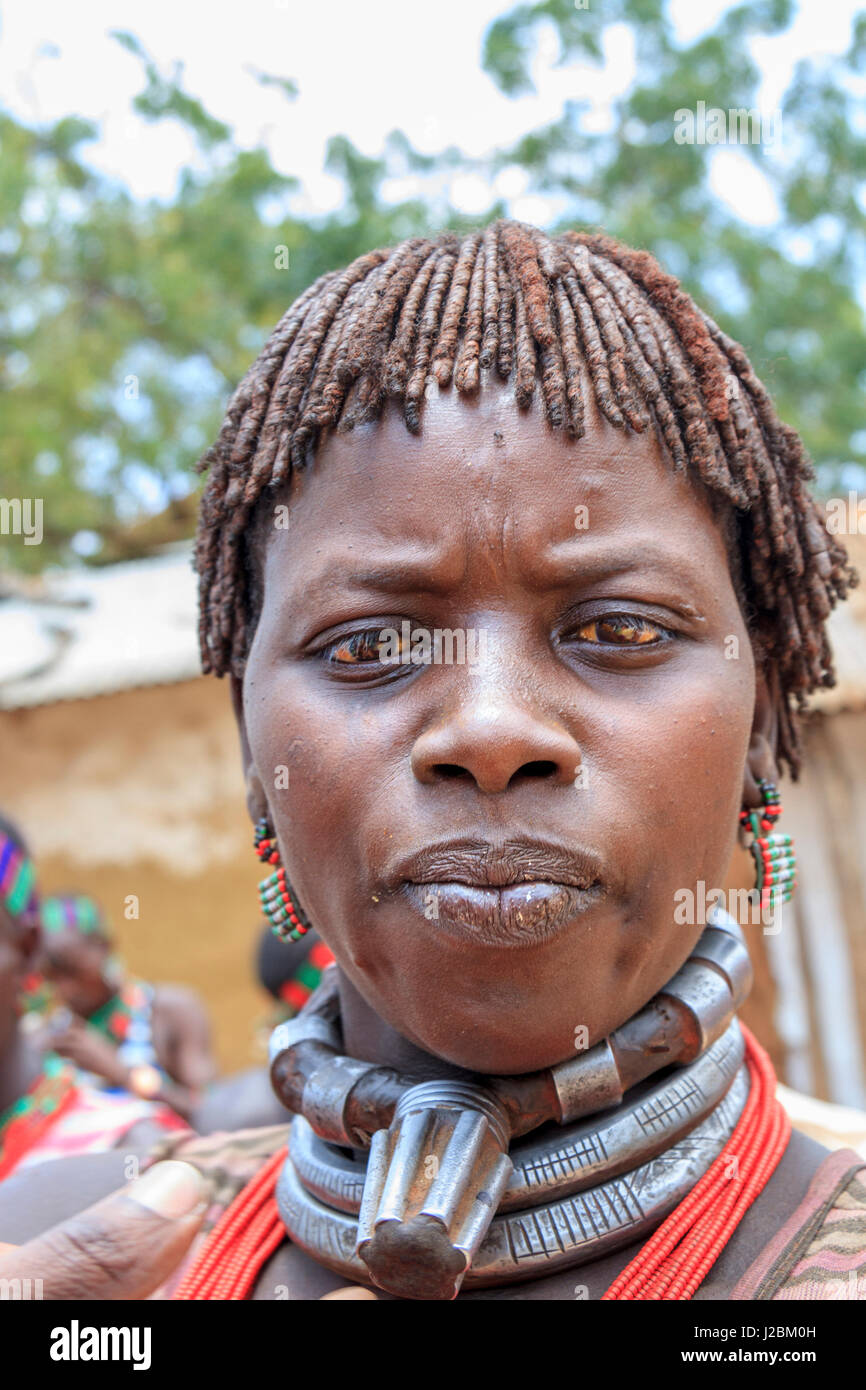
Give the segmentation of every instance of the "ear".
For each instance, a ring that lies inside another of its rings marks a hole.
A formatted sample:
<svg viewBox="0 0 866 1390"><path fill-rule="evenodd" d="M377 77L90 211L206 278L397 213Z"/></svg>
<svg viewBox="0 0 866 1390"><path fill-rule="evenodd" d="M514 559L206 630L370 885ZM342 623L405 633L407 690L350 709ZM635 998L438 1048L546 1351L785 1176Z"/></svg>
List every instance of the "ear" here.
<svg viewBox="0 0 866 1390"><path fill-rule="evenodd" d="M770 663L763 664L756 662L756 696L751 737L744 772L743 795L743 805L753 809L763 804L759 784L760 780L765 779L778 783L779 775L776 760L778 732L778 704L779 690L777 668Z"/></svg>
<svg viewBox="0 0 866 1390"><path fill-rule="evenodd" d="M251 821L255 824L268 814L268 807L262 782L254 763L246 730L243 706L243 686L241 678L232 675L230 679L231 699L239 734L246 791L247 808Z"/></svg>

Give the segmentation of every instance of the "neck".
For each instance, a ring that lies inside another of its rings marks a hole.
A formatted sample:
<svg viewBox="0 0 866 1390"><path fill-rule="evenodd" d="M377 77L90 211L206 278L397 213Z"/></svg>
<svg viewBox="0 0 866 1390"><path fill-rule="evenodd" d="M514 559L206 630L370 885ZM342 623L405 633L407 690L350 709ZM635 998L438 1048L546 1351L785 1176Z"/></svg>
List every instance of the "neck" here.
<svg viewBox="0 0 866 1390"><path fill-rule="evenodd" d="M623 1244L650 1230L708 1173L738 1124L761 1056L743 1065L744 1035L734 1016L751 983L751 967L741 929L724 913L708 923L688 961L657 996L599 1044L543 1073L521 1077L469 1078L418 1048L373 1011L341 971L308 1004L307 1017L277 1026L271 1042L272 1079L278 1096L303 1119L295 1122L276 1200L290 1236L303 1230L305 1248L320 1249L333 1269L338 1245L340 1272L366 1274L380 1287L403 1298L454 1298L471 1264L475 1283L523 1282L529 1270L525 1205L530 1188L532 1243L543 1228L551 1238L531 1255L540 1274L551 1262L575 1264ZM328 1143L344 1149L367 1136L370 1148L347 1184L346 1153L328 1176ZM346 1227L348 1186L357 1194L357 1222ZM325 1196L333 1190L337 1215L329 1212ZM569 1229L568 1261L564 1261L563 1228ZM527 1084L536 1103L527 1120ZM765 1119L777 1126L778 1116L768 1104ZM674 1065L680 1070L639 1085Z"/></svg>
<svg viewBox="0 0 866 1390"><path fill-rule="evenodd" d="M4 1113L11 1104L25 1094L41 1072L41 1059L34 1049L24 1038L18 1028L15 1028L9 1047L0 1064L0 1114Z"/></svg>
<svg viewBox="0 0 866 1390"><path fill-rule="evenodd" d="M341 1013L340 1020L345 1051L351 1058L393 1068L402 1074L416 1078L419 1082L442 1078L467 1079L473 1074L419 1048L400 1034L376 1013L361 995L338 965L339 992Z"/></svg>

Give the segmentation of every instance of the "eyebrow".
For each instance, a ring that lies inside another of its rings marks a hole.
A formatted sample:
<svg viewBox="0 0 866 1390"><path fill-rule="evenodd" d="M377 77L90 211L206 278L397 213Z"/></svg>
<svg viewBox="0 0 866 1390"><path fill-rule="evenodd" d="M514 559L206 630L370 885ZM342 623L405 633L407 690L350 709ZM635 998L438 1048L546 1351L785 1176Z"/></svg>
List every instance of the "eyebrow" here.
<svg viewBox="0 0 866 1390"><path fill-rule="evenodd" d="M573 538L551 545L546 554L542 552L537 556L539 588L567 587L585 576L590 582L645 572L655 577L661 575L685 585L696 585L706 576L705 556L694 553L687 554L658 542L656 536L634 537L628 553L601 538L595 545L587 533L581 533Z"/></svg>
<svg viewBox="0 0 866 1390"><path fill-rule="evenodd" d="M443 572L443 552L433 547L421 551L417 548L393 551L387 559L371 565L359 563L358 556L341 553L337 558L326 561L305 573L300 598L301 603L325 585L329 588L340 587L350 591L377 592L395 594L408 592L447 595L458 586L465 569L463 562L447 565L447 572Z"/></svg>
<svg viewBox="0 0 866 1390"><path fill-rule="evenodd" d="M663 577L689 589L700 584L707 571L700 559L678 553L651 536L634 538L634 547L627 552L608 538L595 540L583 533L550 545L546 551L535 551L533 570L525 576L526 587L536 591L570 588L580 583L597 583L601 580L639 574L656 579ZM452 557L456 563L449 563L441 548L395 550L384 562L364 566L355 554L342 553L335 559L324 561L305 573L298 602L302 605L323 586L347 592L395 594L414 593L447 596L459 586L466 570L462 555Z"/></svg>

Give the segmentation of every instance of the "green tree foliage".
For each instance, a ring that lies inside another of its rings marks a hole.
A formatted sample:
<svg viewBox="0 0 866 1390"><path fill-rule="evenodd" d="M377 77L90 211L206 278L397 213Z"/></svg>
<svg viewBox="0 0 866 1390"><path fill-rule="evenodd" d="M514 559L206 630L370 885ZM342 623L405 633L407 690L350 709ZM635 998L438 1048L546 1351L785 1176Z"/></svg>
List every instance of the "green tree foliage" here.
<svg viewBox="0 0 866 1390"><path fill-rule="evenodd" d="M743 341L783 415L803 433L826 489L859 474L844 465L866 465L866 332L864 328L866 265L866 12L857 17L848 54L838 60L800 63L783 99L781 118L767 143L737 143L739 155L754 162L770 183L780 214L772 228L752 228L715 196L710 185L711 162L720 145L676 143L677 111L696 111L699 103L725 111L756 109L761 74L748 49L751 38L779 33L790 25L796 8L791 0L761 0L728 8L712 31L683 46L676 42L663 0L607 0L582 10L571 0L519 5L492 25L486 38L483 63L502 89L512 96L532 89L532 61L542 29L555 32L561 66L602 60L604 29L626 23L634 35L637 72L628 90L613 106L610 129L599 133L587 103L569 102L558 121L497 152L493 167L518 166L528 173L531 188L563 201L562 225L600 226L628 243L653 251L730 334ZM728 121L728 133L743 128Z"/></svg>
<svg viewBox="0 0 866 1390"><path fill-rule="evenodd" d="M194 463L218 427L227 395L292 299L315 277L368 249L429 229L429 207L418 200L386 205L379 188L389 171L389 159L367 160L342 136L329 142L328 166L344 183L345 196L338 214L308 221L287 214L287 203L298 182L275 170L266 151L235 148L230 131L183 91L181 69L163 77L135 39L123 34L121 42L143 60L146 86L134 105L149 120L175 119L194 134L204 161L202 170L183 169L174 199L141 203L86 167L86 145L98 133L86 122L71 118L37 131L0 111L0 320L3 454L0 495L43 498L44 542L38 547L0 536L0 565L36 570L48 562L69 560L71 538L89 532L100 538L97 563L152 545L153 527L128 528L145 510L169 509L168 535L176 535L171 520L190 511L173 505L196 485ZM259 79L293 97L293 83L261 74Z"/></svg>
<svg viewBox="0 0 866 1390"><path fill-rule="evenodd" d="M188 527L195 460L218 426L226 396L290 300L316 276L371 248L446 225L458 227L508 211L496 197L479 219L462 219L448 200L449 179L456 172L522 168L532 189L549 196L561 225L602 226L629 242L653 250L748 349L788 419L802 430L829 487L841 481L843 465L866 464L864 284L866 14L855 25L850 50L842 59L801 64L784 98L782 142L738 146L770 180L781 215L773 228L751 228L714 195L710 181L713 146L675 142L675 112L703 103L723 110L756 106L760 72L749 52L752 37L780 32L792 21L791 0L764 0L729 8L712 31L684 46L675 41L663 0L609 0L582 10L571 0L544 0L512 9L489 28L481 60L494 82L515 99L530 89L539 34L554 33L562 68L605 62L605 28L625 23L635 36L637 77L613 106L610 127L600 131L578 89L555 122L478 162L451 148L434 157L419 155L397 131L378 158L367 158L343 135L330 140L326 163L346 190L339 212L310 220L292 212L297 181L275 169L265 149L238 149L231 130L184 89L182 67L163 73L132 34L115 36L141 62L144 84L133 105L145 120L179 122L197 141L196 167L182 169L174 198L142 203L88 167L87 146L99 132L75 116L36 130L0 110L0 318L3 456L0 495L44 498L44 544L33 548L0 537L0 564L34 569L70 557L70 539L88 531L100 536L97 562L147 548L161 532L150 523L130 528L142 515L169 508L171 536ZM414 179L415 196L396 202L386 195L391 178ZM257 80L295 98L292 78L258 73Z"/></svg>

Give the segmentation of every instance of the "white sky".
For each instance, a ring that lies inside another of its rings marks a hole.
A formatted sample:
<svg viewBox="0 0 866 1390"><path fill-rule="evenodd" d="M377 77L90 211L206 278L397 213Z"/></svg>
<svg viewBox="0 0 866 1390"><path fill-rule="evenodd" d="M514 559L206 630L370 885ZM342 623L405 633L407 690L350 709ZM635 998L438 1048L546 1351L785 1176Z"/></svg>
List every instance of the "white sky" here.
<svg viewBox="0 0 866 1390"><path fill-rule="evenodd" d="M1 0L0 11L0 100L24 118L44 122L73 112L100 122L103 136L86 150L90 163L127 184L139 196L171 197L179 168L194 159L193 146L175 122L143 123L129 108L142 83L140 63L107 35L115 28L135 33L163 69L179 58L185 65L185 88L231 126L242 146L265 141L277 168L302 180L304 212L324 211L339 205L340 185L321 171L326 140L342 132L367 154L378 154L389 131L401 128L417 148L430 153L452 143L469 155L480 155L558 116L566 99L592 99L602 129L610 96L627 87L634 67L631 35L622 29L609 32L606 69L550 67L556 49L543 42L536 65L540 94L509 101L480 69L481 38L488 23L508 9L508 0L441 0L423 5L414 0L335 0L317 5L304 0L99 0ZM802 0L796 23L787 34L755 44L755 55L766 76L760 102L766 111L773 110L798 58L845 50L853 16L863 5L853 0ZM716 151L712 180L717 192L752 223L771 223L776 212L768 185L743 153L730 149ZM731 0L671 0L679 34L688 38L709 26ZM249 68L295 79L301 92L294 103L256 83ZM451 189L453 198L469 213L488 205L488 192L469 179ZM511 202L513 216L545 221L545 208L527 198ZM512 196L520 190L506 184L499 190Z"/></svg>

